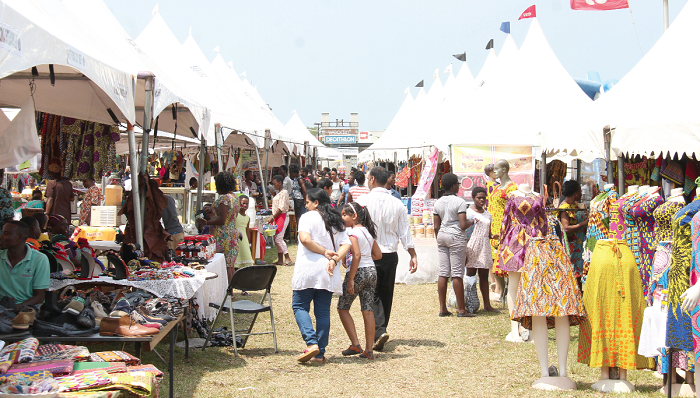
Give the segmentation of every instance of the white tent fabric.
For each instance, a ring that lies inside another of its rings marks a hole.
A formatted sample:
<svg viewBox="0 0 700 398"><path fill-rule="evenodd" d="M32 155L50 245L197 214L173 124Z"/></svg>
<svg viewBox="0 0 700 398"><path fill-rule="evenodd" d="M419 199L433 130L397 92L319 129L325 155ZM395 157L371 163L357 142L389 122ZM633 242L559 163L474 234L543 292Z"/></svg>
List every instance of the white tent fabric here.
<svg viewBox="0 0 700 398"><path fill-rule="evenodd" d="M614 149L637 154L663 153L680 154L700 154L700 98L697 94L700 90L700 75L697 70L700 60L700 31L697 27L697 22L700 17L700 0L689 0L669 28L652 48L628 74L606 94L596 101L600 116L599 128L591 133L593 138L602 137L602 126L609 125L615 128L611 145ZM650 84L649 79L655 77L664 77L662 82Z"/></svg>
<svg viewBox="0 0 700 398"><path fill-rule="evenodd" d="M290 119L285 126L292 139L296 142L301 142L301 148L300 153L303 152L303 141L309 141L309 147L318 147L318 156L323 159L343 160L343 154L335 149L327 147L316 139L307 128L295 111Z"/></svg>
<svg viewBox="0 0 700 398"><path fill-rule="evenodd" d="M20 111L10 123L0 134L0 168L16 166L42 152L36 126L35 111L33 100L30 96L25 102ZM8 118L3 113L4 120Z"/></svg>
<svg viewBox="0 0 700 398"><path fill-rule="evenodd" d="M35 87L34 98L36 110L108 124L114 123L108 111L109 108L120 121L135 122L134 93L134 76L118 67L117 54L96 40L94 33L60 3L54 0L1 0L0 5L0 20L4 34L4 40L0 49L0 76L3 80L0 92L0 104L18 107L23 105L30 94L31 67L37 66L40 76L34 80ZM56 83L53 87L48 78L50 64L54 65Z"/></svg>
<svg viewBox="0 0 700 398"><path fill-rule="evenodd" d="M392 142L396 143L402 141L396 141L400 134L406 127L413 111L415 107L415 102L420 98L421 102L425 95L425 91L421 89L415 100L410 93L407 93L401 106L381 137L371 146L358 154L358 162L366 162L374 158L381 159L393 159L395 150L387 149L374 149L377 148L392 148L388 143ZM397 160L406 161L405 148L400 155L397 152Z"/></svg>
<svg viewBox="0 0 700 398"><path fill-rule="evenodd" d="M187 42L187 48L179 42L160 15L157 12L135 41L165 73L180 84L194 100L208 108L212 114L205 138L212 145L215 140L215 123L220 123L226 127L249 133L261 130L260 134L251 134L250 138L257 146L262 147L264 143L264 129L254 119L245 105L241 103L236 96L228 94L226 90L222 90L222 84L216 77L209 62L193 41Z"/></svg>
<svg viewBox="0 0 700 398"><path fill-rule="evenodd" d="M209 117L207 109L188 98L184 91L157 66L150 59L129 36L107 7L102 0L62 0L62 4L83 21L99 39L103 46L109 47L111 51L118 54L119 68L128 71L135 76L142 72L149 72L155 75L153 114L154 119L166 109L170 112L159 118L158 130L171 132L175 131L176 122L172 116L172 104L179 104L177 116L177 128L180 135L191 136L190 127L200 136L208 129ZM137 81L136 100L136 119L140 124L144 119L144 107L145 97L144 80L140 79Z"/></svg>

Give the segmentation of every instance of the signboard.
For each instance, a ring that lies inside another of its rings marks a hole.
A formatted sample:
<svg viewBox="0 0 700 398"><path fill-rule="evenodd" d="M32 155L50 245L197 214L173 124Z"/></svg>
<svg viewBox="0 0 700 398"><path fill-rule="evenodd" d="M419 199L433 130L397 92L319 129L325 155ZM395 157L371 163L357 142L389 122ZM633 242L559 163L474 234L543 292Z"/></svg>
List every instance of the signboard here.
<svg viewBox="0 0 700 398"><path fill-rule="evenodd" d="M365 132L367 131L363 132L360 132L359 135L359 139L362 140L368 140L369 138L369 132Z"/></svg>
<svg viewBox="0 0 700 398"><path fill-rule="evenodd" d="M359 151L357 147L338 147L336 148L332 148L334 149L341 153L345 156L357 156L359 152Z"/></svg>
<svg viewBox="0 0 700 398"><path fill-rule="evenodd" d="M356 135L357 133L357 129L353 128L325 128L325 126L322 130L322 133L326 135Z"/></svg>
<svg viewBox="0 0 700 398"><path fill-rule="evenodd" d="M458 194L466 199L471 199L471 190L476 186L485 187L487 179L483 171L485 166L502 159L507 160L510 164L509 177L517 184L532 184L534 169L534 158L532 154L532 146L452 146L452 161L454 173L458 176L461 182L460 190Z"/></svg>
<svg viewBox="0 0 700 398"><path fill-rule="evenodd" d="M324 144L355 144L358 138L354 135L330 135L324 136Z"/></svg>

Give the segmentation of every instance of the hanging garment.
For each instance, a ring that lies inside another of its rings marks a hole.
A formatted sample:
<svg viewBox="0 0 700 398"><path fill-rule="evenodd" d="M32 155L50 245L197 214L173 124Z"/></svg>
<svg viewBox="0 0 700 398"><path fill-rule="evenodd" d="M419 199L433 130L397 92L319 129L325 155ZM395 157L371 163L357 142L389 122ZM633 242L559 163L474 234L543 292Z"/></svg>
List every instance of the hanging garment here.
<svg viewBox="0 0 700 398"><path fill-rule="evenodd" d="M676 213L672 220L673 236L672 245L673 249L671 267L669 271L669 306L666 339L666 346L685 351L693 351L693 347L690 315L681 309L682 300L681 295L690 287L689 283L692 252L691 225L692 218L700 211L700 200L696 199Z"/></svg>
<svg viewBox="0 0 700 398"><path fill-rule="evenodd" d="M685 202L678 202L670 200L659 205L653 212L653 216L655 221L654 234L654 240L651 246L654 250L660 241L672 241L673 235L672 220L674 215L685 206Z"/></svg>
<svg viewBox="0 0 700 398"><path fill-rule="evenodd" d="M511 181L509 183L495 187L493 193L489 198L489 212L492 216L491 231L491 235L500 235L501 230L501 226L504 216L507 200L506 195L511 192L517 189L517 184ZM495 239L491 239L492 255L494 260L493 273L499 276L507 276L507 272L501 271L498 267L498 254L499 240Z"/></svg>
<svg viewBox="0 0 700 398"><path fill-rule="evenodd" d="M628 193L620 197L611 205L610 212L610 218L609 239L625 240L627 225L623 214L621 210L621 206L629 199L632 194Z"/></svg>
<svg viewBox="0 0 700 398"><path fill-rule="evenodd" d="M163 209L167 206L167 200L165 196L159 188L156 181L143 175L139 175L139 190L145 193L145 217L143 238L144 244L143 250L145 257L155 261L161 262L165 260L164 254L167 249L166 239L170 236L165 230L160 221ZM127 216L127 223L124 234L123 244L136 243L133 196L134 191L129 191L124 205L118 214Z"/></svg>
<svg viewBox="0 0 700 398"><path fill-rule="evenodd" d="M700 281L700 213L697 213L693 218L691 224L692 253L690 275L690 285L693 286ZM697 304L691 311L692 338L694 347L695 361L696 363L700 358L700 325L698 317L700 316L700 309Z"/></svg>
<svg viewBox="0 0 700 398"><path fill-rule="evenodd" d="M607 238L610 234L611 212L613 204L618 200L618 194L614 188L608 188L591 201L590 208L588 228L586 232L586 242L584 246L583 259L584 259L583 270L583 276L587 275L591 257L596 244L597 240Z"/></svg>
<svg viewBox="0 0 700 398"><path fill-rule="evenodd" d="M625 231L624 238L628 246L632 251L635 257L635 262L639 267L641 254L640 255L639 235L639 231L632 215L631 212L632 207L638 203L642 198L637 192L629 196L621 205L619 210L624 219L625 227Z"/></svg>
<svg viewBox="0 0 700 398"><path fill-rule="evenodd" d="M630 212L636 226L639 236L639 258L638 265L640 274L642 281L643 292L645 297L649 291L654 250L653 248L654 240L655 221L653 213L656 208L664 202L659 194L653 194L652 196L644 198L631 207Z"/></svg>
<svg viewBox="0 0 700 398"><path fill-rule="evenodd" d="M527 247L525 261L521 271L521 278L513 312L512 319L521 323L524 328L532 330L532 316L547 316L547 328L554 328L554 317L568 316L570 326L578 325L587 317L581 295L574 277L572 264L561 243L555 235L550 234L543 238L531 238Z"/></svg>
<svg viewBox="0 0 700 398"><path fill-rule="evenodd" d="M484 209L488 210L489 203L489 199L497 188L498 188L499 184L497 181L486 181L485 186L487 193L486 197L487 197L486 203Z"/></svg>
<svg viewBox="0 0 700 398"><path fill-rule="evenodd" d="M517 272L524 265L525 255L525 250L530 239L536 237L544 237L547 233L547 226L546 213L541 197L532 195L520 196L510 193L508 197L504 219L502 223L498 254L499 269L511 272Z"/></svg>
<svg viewBox="0 0 700 398"><path fill-rule="evenodd" d="M624 241L615 240L598 240L592 259L583 296L583 300L588 316L588 321L582 322L579 329L578 361L593 367L619 367L623 369L650 369L653 365L653 360L637 354L644 310L646 306L641 287L641 279L632 253Z"/></svg>

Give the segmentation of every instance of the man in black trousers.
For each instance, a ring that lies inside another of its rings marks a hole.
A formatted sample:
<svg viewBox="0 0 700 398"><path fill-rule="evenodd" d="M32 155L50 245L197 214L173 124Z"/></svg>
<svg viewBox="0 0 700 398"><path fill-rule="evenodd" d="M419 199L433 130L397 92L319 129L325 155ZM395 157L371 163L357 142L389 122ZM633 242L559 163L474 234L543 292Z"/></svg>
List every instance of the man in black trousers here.
<svg viewBox="0 0 700 398"><path fill-rule="evenodd" d="M370 193L360 197L356 202L368 209L371 217L377 228L377 242L383 254L382 258L375 262L377 273L377 283L374 300L374 316L376 325L373 350L382 351L389 338L387 328L391 313L396 271L398 260L397 251L399 240L410 255L409 272L414 273L417 268L417 258L412 237L410 233L406 207L385 188L389 175L386 169L382 167L374 167L370 173L369 183Z"/></svg>

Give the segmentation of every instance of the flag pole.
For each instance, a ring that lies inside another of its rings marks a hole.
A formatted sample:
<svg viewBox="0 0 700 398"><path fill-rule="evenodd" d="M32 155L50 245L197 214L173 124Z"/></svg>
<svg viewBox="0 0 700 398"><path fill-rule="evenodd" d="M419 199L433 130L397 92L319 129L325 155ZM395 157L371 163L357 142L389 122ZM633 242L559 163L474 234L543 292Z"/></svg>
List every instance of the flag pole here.
<svg viewBox="0 0 700 398"><path fill-rule="evenodd" d="M668 0L663 0L663 22L664 31L665 33L669 26L669 5Z"/></svg>

